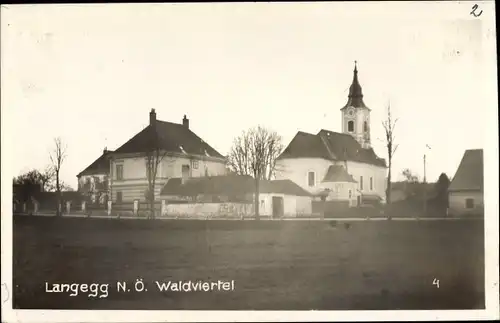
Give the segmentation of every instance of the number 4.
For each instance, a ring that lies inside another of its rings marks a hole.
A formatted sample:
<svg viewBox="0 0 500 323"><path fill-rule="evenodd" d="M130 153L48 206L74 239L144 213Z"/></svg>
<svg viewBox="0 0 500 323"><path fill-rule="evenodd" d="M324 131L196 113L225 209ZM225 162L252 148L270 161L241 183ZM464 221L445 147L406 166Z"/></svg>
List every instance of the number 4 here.
<svg viewBox="0 0 500 323"><path fill-rule="evenodd" d="M439 287L439 279L438 281L435 277L432 283L434 286L435 284L438 289Z"/></svg>

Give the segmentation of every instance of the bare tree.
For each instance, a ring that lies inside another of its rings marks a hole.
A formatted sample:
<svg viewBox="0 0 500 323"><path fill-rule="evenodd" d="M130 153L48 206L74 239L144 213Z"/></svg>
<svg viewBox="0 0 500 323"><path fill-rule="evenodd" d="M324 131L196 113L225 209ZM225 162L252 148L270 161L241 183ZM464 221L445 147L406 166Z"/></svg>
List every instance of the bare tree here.
<svg viewBox="0 0 500 323"><path fill-rule="evenodd" d="M387 118L382 123L385 133L385 144L387 149L388 157L388 172L386 194L386 202L389 206L391 203L391 184L392 160L398 148L398 144L395 144L395 137L394 132L396 124L399 119L393 119L391 112L391 107L389 102L387 112Z"/></svg>
<svg viewBox="0 0 500 323"><path fill-rule="evenodd" d="M146 199L148 202L150 211L149 216L150 220L155 218L155 188L158 170L159 166L167 154L167 152L162 150L159 145L159 140L158 136L155 132L152 140L150 149L146 153L146 169L148 184L148 188L146 192Z"/></svg>
<svg viewBox="0 0 500 323"><path fill-rule="evenodd" d="M240 175L251 175L255 180L254 206L256 219L259 219L259 182L263 179L271 180L275 176L276 166L276 159L283 150L282 139L276 132L258 126L242 133L240 136L235 139L227 159L229 169L233 172Z"/></svg>
<svg viewBox="0 0 500 323"><path fill-rule="evenodd" d="M55 174L54 169L51 165L47 165L44 171L40 173L40 181L42 186L42 190L45 191L49 191L51 188L53 179L54 179Z"/></svg>
<svg viewBox="0 0 500 323"><path fill-rule="evenodd" d="M67 146L65 145L60 137L54 139L55 146L54 150L50 154L50 159L52 164L52 168L55 176L55 181L57 196L57 208L56 215L60 216L61 214L59 207L62 198L61 194L62 188L62 183L60 179L60 171L63 164L67 155L66 154Z"/></svg>

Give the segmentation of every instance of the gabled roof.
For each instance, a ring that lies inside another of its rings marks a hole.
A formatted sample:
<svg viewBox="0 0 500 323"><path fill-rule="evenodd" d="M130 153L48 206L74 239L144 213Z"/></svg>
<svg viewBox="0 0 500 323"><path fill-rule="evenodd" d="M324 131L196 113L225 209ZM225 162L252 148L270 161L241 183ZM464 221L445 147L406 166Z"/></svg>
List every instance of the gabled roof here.
<svg viewBox="0 0 500 323"><path fill-rule="evenodd" d="M76 176L79 177L87 175L105 174L109 174L110 170L110 164L109 160L110 154L114 151L106 150L105 150L102 155L86 168Z"/></svg>
<svg viewBox="0 0 500 323"><path fill-rule="evenodd" d="M278 159L293 158L299 158L303 157L310 158L316 158L331 159L331 157L326 150L321 138L316 135L300 131L295 135L295 136L290 143L284 150Z"/></svg>
<svg viewBox="0 0 500 323"><path fill-rule="evenodd" d="M155 120L153 126L151 124L134 136L115 151L115 154L126 153L141 153L149 151L152 149L159 148L167 152L184 153L212 157L223 158L223 156L199 137L186 126L179 124L157 120Z"/></svg>
<svg viewBox="0 0 500 323"><path fill-rule="evenodd" d="M161 191L160 195L181 196L212 195L221 195L230 196L255 193L255 181L251 176L239 175L222 175L218 176L188 178L183 184L181 178L173 178L169 179ZM310 193L306 191L290 180L277 180L271 181L262 179L259 183L259 193L276 193L299 196L310 196Z"/></svg>
<svg viewBox="0 0 500 323"><path fill-rule="evenodd" d="M456 173L448 189L450 191L473 190L483 190L483 149L474 149L472 150L466 150L463 156Z"/></svg>
<svg viewBox="0 0 500 323"><path fill-rule="evenodd" d="M350 134L339 133L322 129L319 133L315 135L299 131L295 137L285 149L278 159L295 158L323 158L329 160L336 160L341 161L346 160L375 165L382 167L386 167L386 163L384 159L378 157L375 153L372 148L364 149Z"/></svg>
<svg viewBox="0 0 500 323"><path fill-rule="evenodd" d="M351 182L356 183L356 182L352 176L352 175L348 174L346 170L343 166L339 165L331 165L328 170L323 180L323 182Z"/></svg>

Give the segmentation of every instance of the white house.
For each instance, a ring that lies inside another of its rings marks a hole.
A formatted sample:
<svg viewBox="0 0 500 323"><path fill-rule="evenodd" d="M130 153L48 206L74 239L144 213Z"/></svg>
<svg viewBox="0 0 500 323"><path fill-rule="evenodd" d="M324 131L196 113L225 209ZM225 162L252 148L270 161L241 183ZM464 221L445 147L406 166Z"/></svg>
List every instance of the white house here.
<svg viewBox="0 0 500 323"><path fill-rule="evenodd" d="M148 189L147 168L147 153L159 149L160 156L164 156L159 165L155 182L155 197L159 196L160 191L169 178L178 177L200 177L210 175L222 175L226 173L226 165L225 158L207 143L195 134L189 127L189 121L185 115L182 124L161 121L156 119L156 111L152 109L149 116L149 125L113 152L110 163L110 182L112 201L116 203L128 203L136 201L145 202Z"/></svg>
<svg viewBox="0 0 500 323"><path fill-rule="evenodd" d="M299 131L277 160L276 173L276 179L290 179L313 194L322 197L328 201L343 201L350 206L358 205L374 199L385 203L386 177L386 164L385 160L377 156L370 144L370 109L364 104L362 90L358 80L358 71L355 65L353 80L350 89L347 104L341 109L342 117L342 133L322 129L316 134Z"/></svg>
<svg viewBox="0 0 500 323"><path fill-rule="evenodd" d="M484 215L484 198L483 194L484 190L483 177L483 149L473 149L471 150L466 150L460 163L456 173L448 188L449 200L449 214L453 216L470 215Z"/></svg>
<svg viewBox="0 0 500 323"><path fill-rule="evenodd" d="M109 196L109 184L110 162L110 158L112 151L108 150L105 148L102 155L81 172L77 175L78 181L78 192L79 192L90 197L90 202L104 206Z"/></svg>

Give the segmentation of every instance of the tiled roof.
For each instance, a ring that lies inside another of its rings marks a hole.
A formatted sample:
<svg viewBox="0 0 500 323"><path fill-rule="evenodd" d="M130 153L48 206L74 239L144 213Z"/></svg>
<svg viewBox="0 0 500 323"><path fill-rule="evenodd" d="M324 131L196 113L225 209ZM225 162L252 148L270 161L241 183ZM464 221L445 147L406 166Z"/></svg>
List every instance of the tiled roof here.
<svg viewBox="0 0 500 323"><path fill-rule="evenodd" d="M164 121L156 120L153 127L149 125L116 150L115 154L126 153L142 153L158 147L168 152L183 153L212 157L223 158L223 156L199 137L187 127L183 125ZM158 145L154 144L157 140Z"/></svg>
<svg viewBox="0 0 500 323"><path fill-rule="evenodd" d="M326 130L322 130L316 135L303 132L298 132L294 138L283 152L277 159L294 158L301 158L305 157L312 158L323 158L329 160L346 160L375 165L382 167L386 167L386 163L384 159L378 157L375 153L372 148L366 149L361 146L351 135Z"/></svg>
<svg viewBox="0 0 500 323"><path fill-rule="evenodd" d="M321 138L316 135L300 131L295 135L295 136L290 143L284 150L278 159L307 157L308 158L318 158L331 159L331 157L326 150Z"/></svg>
<svg viewBox="0 0 500 323"><path fill-rule="evenodd" d="M183 185L181 178L173 178L169 179L161 191L160 195L190 196L201 195L237 195L254 193L255 189L255 182L253 178L249 176L239 175L225 175L219 176L188 178ZM310 196L310 194L292 181L288 180L276 180L272 181L264 180L259 181L259 193L277 193L300 196Z"/></svg>
<svg viewBox="0 0 500 323"><path fill-rule="evenodd" d="M90 165L77 175L77 177L88 175L105 174L109 174L110 170L109 153L111 153L114 151L107 150L96 160Z"/></svg>
<svg viewBox="0 0 500 323"><path fill-rule="evenodd" d="M331 165L328 170L323 180L323 182L356 182L352 176L352 175L348 174L346 170L343 166L339 165Z"/></svg>
<svg viewBox="0 0 500 323"><path fill-rule="evenodd" d="M474 149L472 150L466 150L463 156L456 173L448 189L449 191L472 190L483 190L483 149Z"/></svg>

